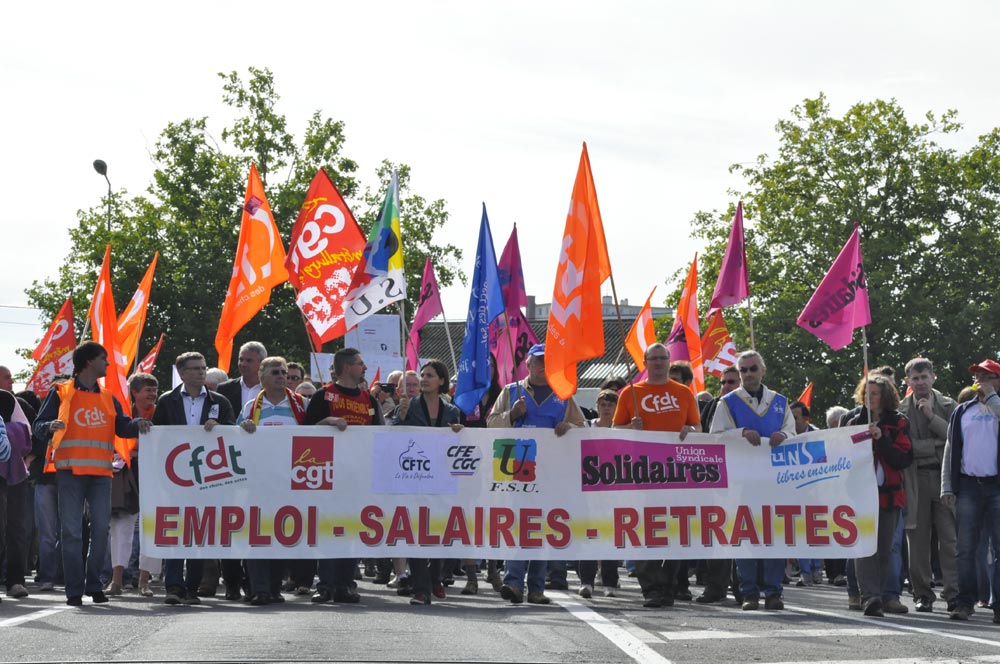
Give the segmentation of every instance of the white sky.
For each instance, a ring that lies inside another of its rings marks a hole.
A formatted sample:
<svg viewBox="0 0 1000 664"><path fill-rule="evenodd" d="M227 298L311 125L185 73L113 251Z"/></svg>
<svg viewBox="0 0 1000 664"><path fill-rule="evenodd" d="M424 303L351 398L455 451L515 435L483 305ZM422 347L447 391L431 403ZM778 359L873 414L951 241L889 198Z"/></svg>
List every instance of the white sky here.
<svg viewBox="0 0 1000 664"><path fill-rule="evenodd" d="M360 162L362 182L374 184L374 170L383 157L412 166L412 189L426 198L446 198L452 218L441 237L466 249L464 268L471 278L481 201L487 204L498 256L514 222L518 222L527 288L541 302L549 302L566 209L584 139L588 143L619 295L635 305L700 248L689 236L688 224L697 210L722 209L731 201L726 189L744 187L727 166L777 152L774 125L792 106L823 91L838 115L854 102L896 97L914 121L927 112L957 108L966 129L949 143L962 150L1000 122L999 59L995 45L1000 5L989 2L627 2L270 2L13 2L4 8L5 35L0 43L0 178L6 193L0 212L0 364L24 369L13 349L34 346L45 332L23 295L32 280L54 276L78 210L100 205L107 184L90 166L96 157L107 161L112 186L144 194L154 170L149 154L166 123L206 115L217 138L228 121L217 73L263 66L273 71L280 107L297 138L313 110L346 123L346 154ZM455 286L443 294L449 320L465 318L468 290ZM219 256L217 270L228 273L233 256Z"/></svg>

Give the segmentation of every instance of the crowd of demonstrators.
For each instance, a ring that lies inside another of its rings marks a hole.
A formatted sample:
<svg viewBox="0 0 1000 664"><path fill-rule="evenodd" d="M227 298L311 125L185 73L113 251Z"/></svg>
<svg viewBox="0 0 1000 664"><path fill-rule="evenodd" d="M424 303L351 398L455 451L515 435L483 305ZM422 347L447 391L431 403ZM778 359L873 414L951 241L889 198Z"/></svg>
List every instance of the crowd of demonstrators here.
<svg viewBox="0 0 1000 664"><path fill-rule="evenodd" d="M72 379L55 386L42 403L30 391L13 395L10 371L0 365L0 531L7 598L28 596L27 573L34 569L36 592L64 586L67 604L78 607L88 595L98 604L124 592L132 563L133 585L141 596L153 597L153 578L162 577L166 605L190 605L217 594L221 576L227 601L246 600L254 607L284 601L283 592L312 596L312 602L358 603L359 560L158 560L142 553L135 536L139 517L138 434L156 426L239 424L251 436L259 426L319 425L343 430L352 426L545 427L560 435L581 426L679 432L682 441L691 431L718 434L724 444L780 445L786 438L816 430L807 404L790 401L763 384L767 368L759 352L746 351L721 374L719 395L693 394L691 365L671 361L666 346L652 343L646 350L647 379L633 384L610 378L597 396L595 416L587 421L574 399L560 400L545 379L544 343L529 349L526 379L503 385L492 359L493 382L472 414L460 413L447 396L453 382L444 363L430 359L417 371L394 371L382 382L368 383L362 353L349 347L334 354L331 382L315 384L300 364L269 356L263 343L250 342L240 347L237 379L208 366L201 352L183 352L174 363L182 384L161 395L155 377L137 373L128 381L133 417L126 417L120 403L97 383L109 367L105 348L88 341L74 350ZM975 382L954 400L934 388L936 373L930 359L915 358L907 363L899 386L892 367L875 368L857 385L853 410L837 405L824 412L826 427L866 426L870 434L879 505L876 551L869 557L851 560L797 560L800 586L821 582L825 565L828 584L847 587L848 607L876 617L909 611L900 598L908 578L915 610L930 613L941 598L951 619L967 621L977 608L993 608L993 622L1000 624L1000 565L994 544L1000 541L1000 364L990 358L968 368ZM619 561L464 561L395 558L366 561L366 572L375 583L390 585L417 606L442 597L452 573L466 574L465 594L477 594L481 562L494 589L512 603L550 604L545 588L568 589L567 568L575 563L581 598L593 598L598 578L609 598L619 586ZM788 582L784 559L698 560L701 604L723 603L730 590L742 610L782 610L782 585ZM670 607L677 599L690 599L688 561L638 561L636 572L646 608ZM81 423L68 415L81 407L100 415Z"/></svg>

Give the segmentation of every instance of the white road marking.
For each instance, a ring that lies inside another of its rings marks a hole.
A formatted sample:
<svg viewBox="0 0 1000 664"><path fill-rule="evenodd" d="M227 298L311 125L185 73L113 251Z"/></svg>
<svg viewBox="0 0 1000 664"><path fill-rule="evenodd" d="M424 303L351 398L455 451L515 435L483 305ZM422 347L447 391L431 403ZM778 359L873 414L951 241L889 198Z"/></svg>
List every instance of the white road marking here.
<svg viewBox="0 0 1000 664"><path fill-rule="evenodd" d="M641 638L575 600L565 593L551 590L548 595L573 616L593 628L638 664L671 664L671 661L661 655L654 650Z"/></svg>
<svg viewBox="0 0 1000 664"><path fill-rule="evenodd" d="M904 631L969 642L996 647L1000 647L1000 641L996 640L964 635L952 632L910 625L885 619L879 619L846 615L838 613L800 607L788 607L786 611L831 617L851 621L891 630ZM927 660L936 662L939 660Z"/></svg>
<svg viewBox="0 0 1000 664"><path fill-rule="evenodd" d="M981 663L995 663L1000 662L1000 656L976 656L974 657L964 657L960 659L950 658L894 658L867 660L825 660L821 661L811 660L806 660L794 662L786 661L760 664L968 664L972 662Z"/></svg>
<svg viewBox="0 0 1000 664"><path fill-rule="evenodd" d="M820 628L810 629L797 629L765 630L750 633L712 629L677 631L660 631L659 634L669 641L690 640L711 640L732 639L765 638L838 637L861 637L899 635L899 631L885 628Z"/></svg>
<svg viewBox="0 0 1000 664"><path fill-rule="evenodd" d="M41 619L68 609L69 606L41 610L26 614L21 616L0 621L0 627L9 627L18 625L23 623Z"/></svg>

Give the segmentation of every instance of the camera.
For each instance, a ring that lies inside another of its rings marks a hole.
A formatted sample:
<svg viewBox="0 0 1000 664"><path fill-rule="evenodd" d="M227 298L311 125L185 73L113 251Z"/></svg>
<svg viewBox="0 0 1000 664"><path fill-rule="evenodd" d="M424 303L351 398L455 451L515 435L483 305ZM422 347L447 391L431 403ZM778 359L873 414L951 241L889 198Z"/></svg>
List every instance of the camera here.
<svg viewBox="0 0 1000 664"><path fill-rule="evenodd" d="M395 385L391 383L378 383L379 387L382 392L392 395L395 391Z"/></svg>

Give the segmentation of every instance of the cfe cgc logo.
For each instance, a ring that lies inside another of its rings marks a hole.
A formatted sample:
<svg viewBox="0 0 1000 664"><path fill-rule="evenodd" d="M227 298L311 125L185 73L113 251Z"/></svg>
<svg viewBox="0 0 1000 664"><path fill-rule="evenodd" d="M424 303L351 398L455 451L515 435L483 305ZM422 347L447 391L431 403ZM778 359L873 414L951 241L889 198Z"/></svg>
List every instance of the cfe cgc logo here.
<svg viewBox="0 0 1000 664"><path fill-rule="evenodd" d="M216 446L207 450L203 445L193 448L189 442L175 447L167 454L164 471L170 481L178 486L187 487L198 485L203 488L246 480L246 471L240 464L241 453L234 444L227 447L223 437L219 435Z"/></svg>
<svg viewBox="0 0 1000 664"><path fill-rule="evenodd" d="M334 475L334 438L330 436L293 436L291 452L291 490L332 490Z"/></svg>
<svg viewBox="0 0 1000 664"><path fill-rule="evenodd" d="M482 459L482 453L477 445L454 445L449 447L446 454L450 465L450 474L453 476L472 476L476 474Z"/></svg>

